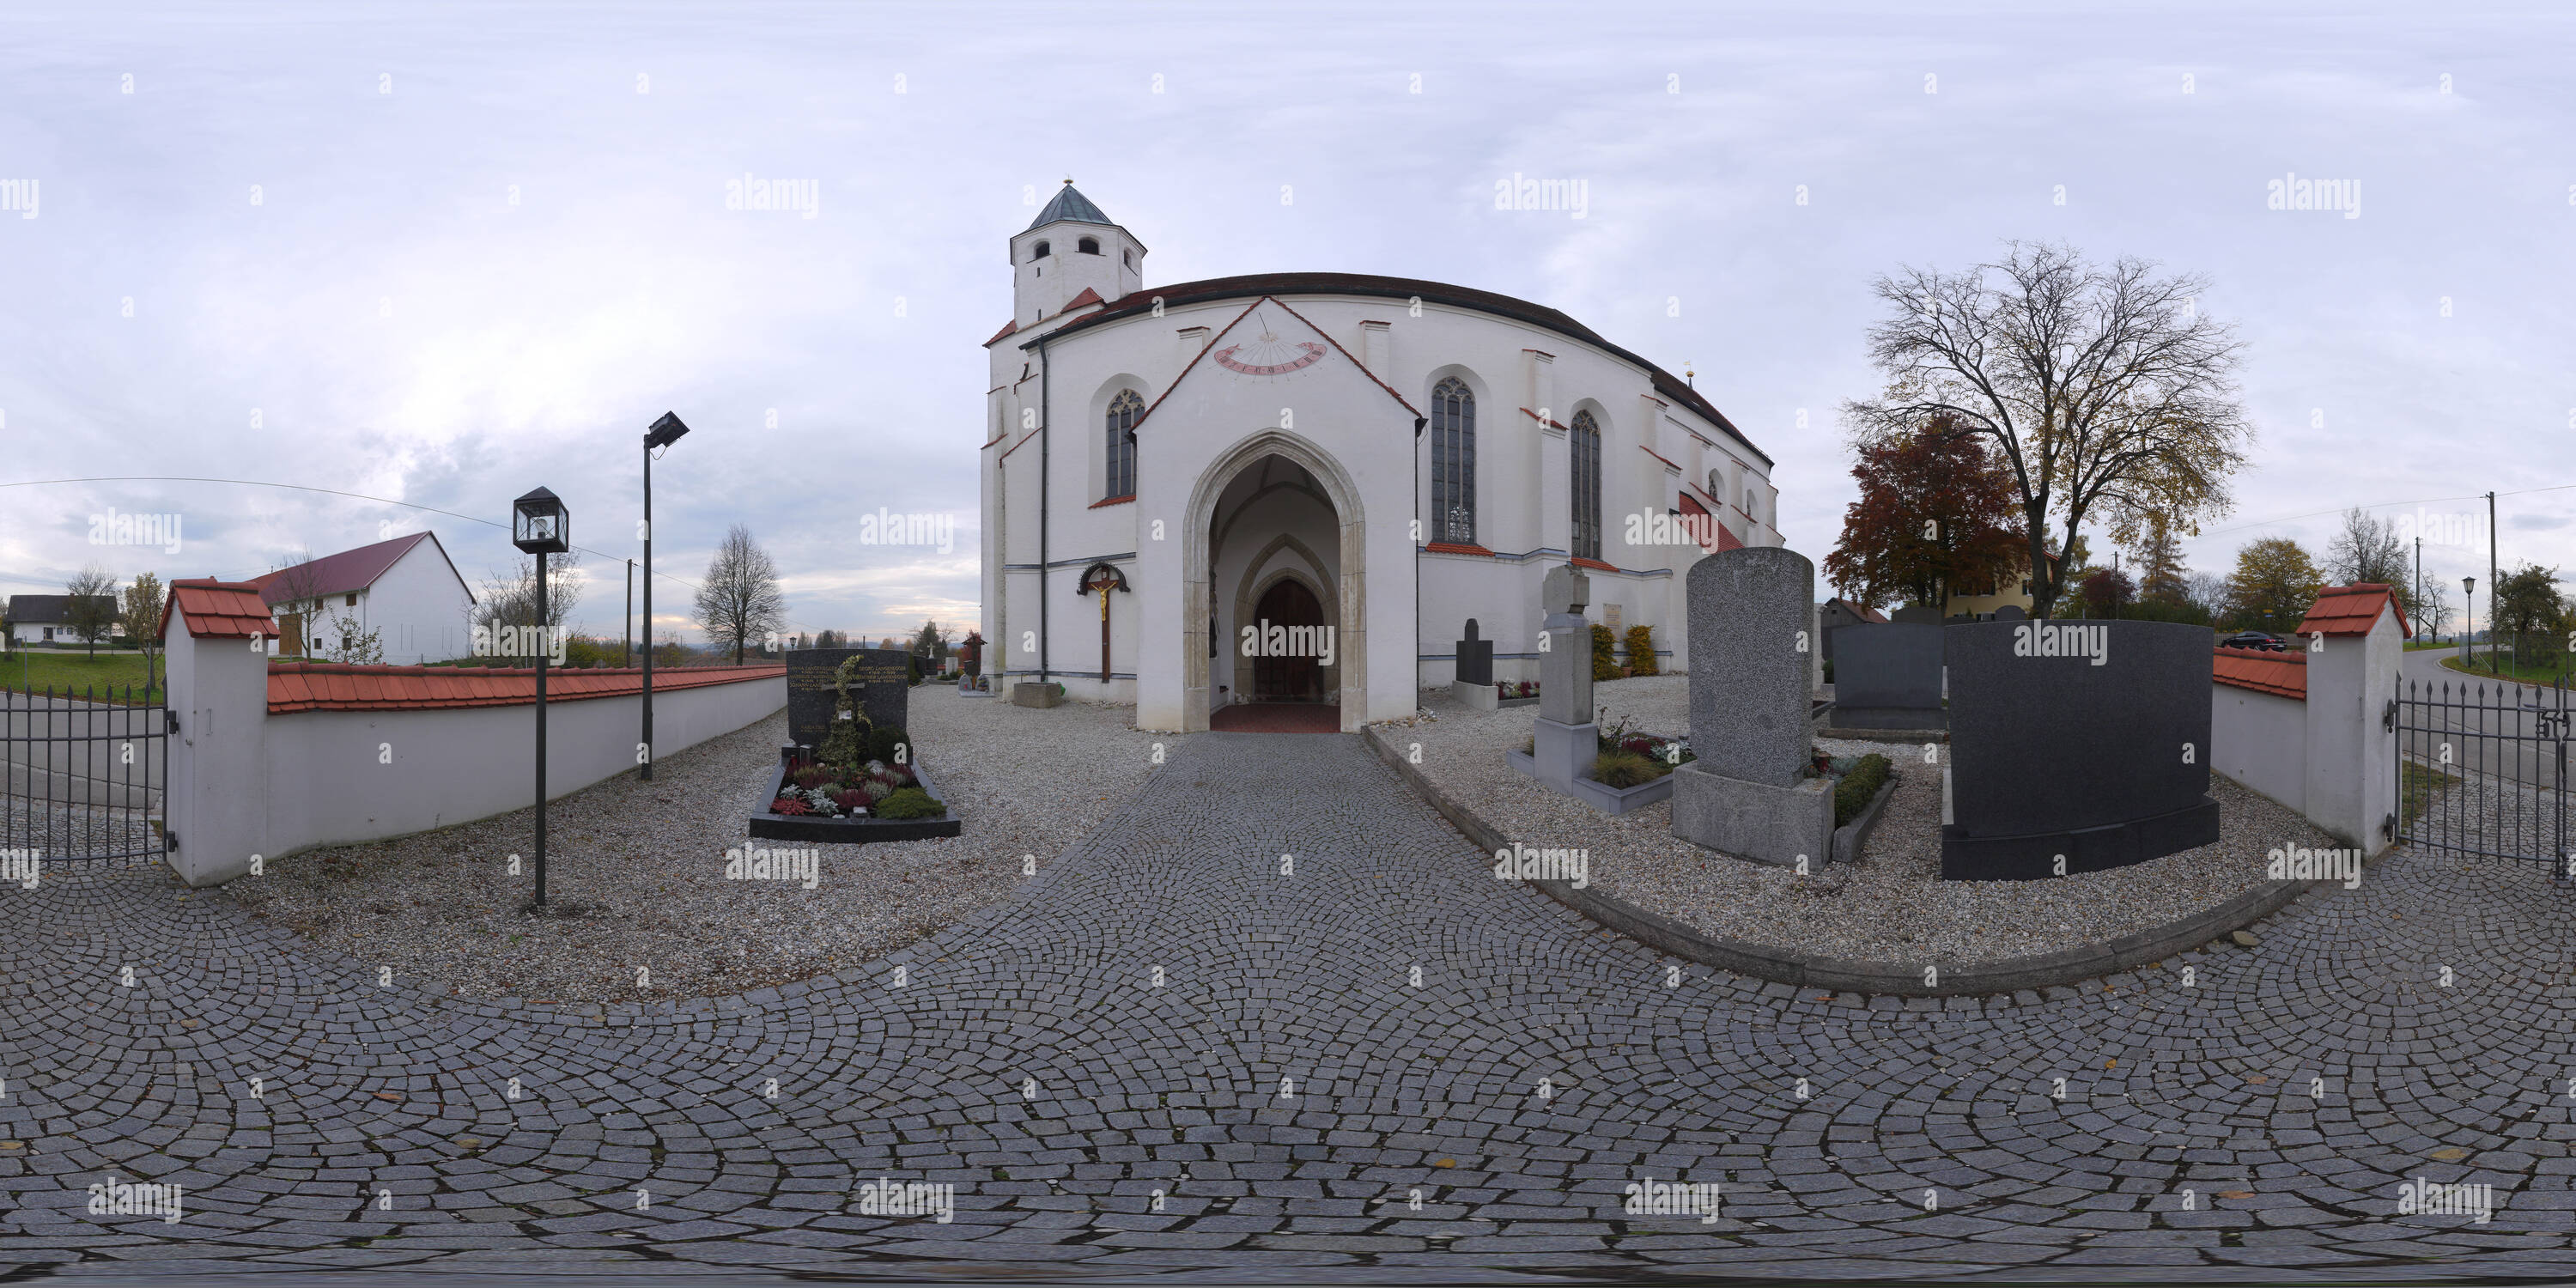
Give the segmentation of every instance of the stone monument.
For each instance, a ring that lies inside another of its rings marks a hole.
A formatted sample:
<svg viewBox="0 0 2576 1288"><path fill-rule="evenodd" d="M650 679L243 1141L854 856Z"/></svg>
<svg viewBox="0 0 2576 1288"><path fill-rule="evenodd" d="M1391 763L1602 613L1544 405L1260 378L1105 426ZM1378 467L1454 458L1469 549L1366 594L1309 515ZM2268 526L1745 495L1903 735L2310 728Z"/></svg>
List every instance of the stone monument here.
<svg viewBox="0 0 2576 1288"><path fill-rule="evenodd" d="M1836 689L1827 736L1886 734L1890 733L1928 735L1948 728L1943 703L1944 627L1914 623L1844 625L1835 631Z"/></svg>
<svg viewBox="0 0 2576 1288"><path fill-rule="evenodd" d="M1740 858L1792 866L1803 857L1818 871L1830 856L1834 817L1831 779L1812 774L1811 677L1814 568L1809 559L1783 547L1745 547L1705 557L1692 566L1687 577L1691 746L1697 760L1673 770L1672 831L1678 837Z"/></svg>
<svg viewBox="0 0 2576 1288"><path fill-rule="evenodd" d="M1465 705L1484 710L1496 710L1498 696L1493 680L1493 641L1479 638L1479 623L1471 617L1466 623L1463 637L1456 642L1452 694Z"/></svg>
<svg viewBox="0 0 2576 1288"><path fill-rule="evenodd" d="M1589 601L1588 577L1569 562L1549 571L1542 588L1545 617L1541 669L1540 716L1535 720L1533 753L1537 778L1559 792L1573 794L1573 780L1586 776L1598 753L1598 731L1593 719L1591 633L1583 612Z"/></svg>
<svg viewBox="0 0 2576 1288"><path fill-rule="evenodd" d="M837 674L845 658L861 658L849 688L849 699L857 714L877 725L905 728L908 711L909 656L900 649L833 648L790 651L787 655L788 707L791 741L802 746L821 748L842 706Z"/></svg>

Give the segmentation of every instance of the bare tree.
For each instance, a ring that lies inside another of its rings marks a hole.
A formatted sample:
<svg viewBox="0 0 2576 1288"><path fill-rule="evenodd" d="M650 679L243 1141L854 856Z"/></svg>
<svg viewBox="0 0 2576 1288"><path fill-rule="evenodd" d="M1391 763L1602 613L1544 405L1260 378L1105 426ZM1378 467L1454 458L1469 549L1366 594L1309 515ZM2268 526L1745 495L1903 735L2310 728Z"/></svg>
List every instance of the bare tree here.
<svg viewBox="0 0 2576 1288"><path fill-rule="evenodd" d="M69 596L65 612L65 622L74 634L88 645L89 656L94 657L97 640L113 631L119 615L116 579L98 565L85 566L66 583Z"/></svg>
<svg viewBox="0 0 2576 1288"><path fill-rule="evenodd" d="M2454 613L2441 579L2433 579L2421 589L2421 608L2410 612L2410 620L2419 635L2438 637L2444 633Z"/></svg>
<svg viewBox="0 0 2576 1288"><path fill-rule="evenodd" d="M2051 515L2060 519L2067 546L2089 517L2106 524L2116 544L2133 547L2149 515L2162 515L2174 535L2196 535L2199 521L2228 511L2227 479L2242 466L2252 436L2231 377L2242 352L2232 328L2200 313L2195 302L2209 281L2197 274L2162 276L2150 261L2125 257L2104 268L2089 263L2071 246L2010 242L2004 260L1954 275L1910 267L1872 284L1893 315L1868 332L1868 355L1888 381L1879 399L1847 401L1843 410L1856 441L1880 442L1940 415L1994 439L2018 486L2030 549L2034 616L2045 618L2065 587L2066 571L2052 571L2045 556Z"/></svg>
<svg viewBox="0 0 2576 1288"><path fill-rule="evenodd" d="M706 579L696 593L695 617L713 646L730 645L735 664L741 663L746 641L774 632L784 621L784 599L774 561L756 544L747 525L735 523L712 558Z"/></svg>
<svg viewBox="0 0 2576 1288"><path fill-rule="evenodd" d="M2397 535L2395 522L2381 519L2357 507L2342 512L2340 529L2330 542L2325 555L2326 571L2335 584L2380 583L2391 586L2410 619L2419 613L2418 597L2403 541Z"/></svg>
<svg viewBox="0 0 2576 1288"><path fill-rule="evenodd" d="M2213 624L2226 621L2231 606L2229 578L2210 572L2194 571L2185 578L2185 601L2205 611Z"/></svg>
<svg viewBox="0 0 2576 1288"><path fill-rule="evenodd" d="M581 581L569 575L579 567L580 553L573 551L547 556L546 604L542 622L537 609L538 556L522 554L508 571L488 570L483 582L483 592L470 611L470 625L490 630L497 649L505 628L562 628L580 597ZM533 657L531 652L510 655Z"/></svg>

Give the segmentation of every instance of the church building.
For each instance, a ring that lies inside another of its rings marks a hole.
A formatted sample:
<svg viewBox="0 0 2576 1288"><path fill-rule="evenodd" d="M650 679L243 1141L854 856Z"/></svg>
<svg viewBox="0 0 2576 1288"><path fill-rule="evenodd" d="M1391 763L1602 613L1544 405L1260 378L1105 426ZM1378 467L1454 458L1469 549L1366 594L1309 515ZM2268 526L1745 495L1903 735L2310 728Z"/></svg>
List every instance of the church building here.
<svg viewBox="0 0 2576 1288"><path fill-rule="evenodd" d="M1268 273L1146 287L1143 243L1067 183L1009 244L1014 314L991 339L989 417L981 462L984 625L997 692L1017 681L1061 682L1071 699L1135 704L1139 728L1185 732L1227 727L1256 704L1298 703L1343 731L1415 712L1421 688L1446 687L1469 618L1493 644L1497 680L1538 679L1541 579L1568 559L1589 571L1592 621L1649 628L1665 670L1687 657L1684 573L1706 551L1780 543L1771 461L1689 384L1556 310L1491 292L1427 281L1331 272Z"/></svg>

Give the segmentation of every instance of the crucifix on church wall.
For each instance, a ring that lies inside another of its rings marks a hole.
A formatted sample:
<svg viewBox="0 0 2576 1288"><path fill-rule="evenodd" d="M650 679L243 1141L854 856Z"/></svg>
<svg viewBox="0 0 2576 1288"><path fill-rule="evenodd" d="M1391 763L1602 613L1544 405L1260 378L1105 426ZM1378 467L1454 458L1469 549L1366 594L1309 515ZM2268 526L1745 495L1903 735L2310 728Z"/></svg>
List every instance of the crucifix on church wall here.
<svg viewBox="0 0 2576 1288"><path fill-rule="evenodd" d="M1096 563L1086 570L1079 584L1080 593L1088 594L1097 593L1100 599L1101 660L1099 678L1104 685L1111 680L1111 650L1110 595L1113 591L1123 592L1130 590L1123 573L1112 564Z"/></svg>

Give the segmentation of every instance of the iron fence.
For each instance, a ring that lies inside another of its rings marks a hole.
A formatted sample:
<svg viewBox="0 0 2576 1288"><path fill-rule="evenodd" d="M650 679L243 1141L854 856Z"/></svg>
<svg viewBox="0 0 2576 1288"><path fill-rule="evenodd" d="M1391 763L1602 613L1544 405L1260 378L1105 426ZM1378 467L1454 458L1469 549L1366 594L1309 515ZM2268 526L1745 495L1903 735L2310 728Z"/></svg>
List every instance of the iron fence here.
<svg viewBox="0 0 2576 1288"><path fill-rule="evenodd" d="M2568 800L2571 717L2576 715L2564 671L2551 686L2462 677L2459 681L2400 680L2386 716L2397 735L2397 809L2391 824L2397 839L2452 853L2514 859L2546 866L2555 880L2572 879Z"/></svg>
<svg viewBox="0 0 2576 1288"><path fill-rule="evenodd" d="M89 686L80 690L0 691L0 850L34 856L43 864L105 865L161 861L168 852L163 810L168 761L167 741L176 721L158 697L142 689Z"/></svg>

